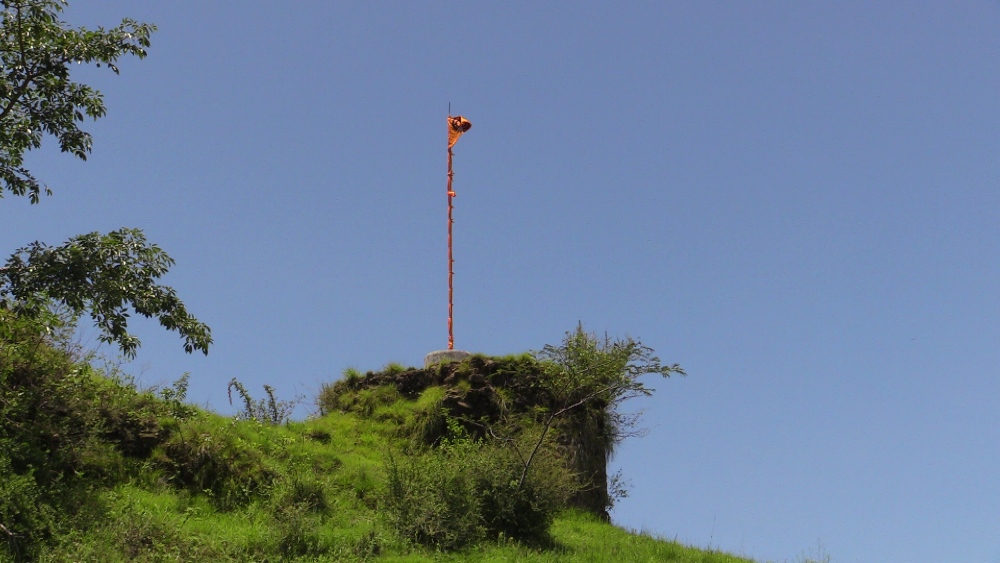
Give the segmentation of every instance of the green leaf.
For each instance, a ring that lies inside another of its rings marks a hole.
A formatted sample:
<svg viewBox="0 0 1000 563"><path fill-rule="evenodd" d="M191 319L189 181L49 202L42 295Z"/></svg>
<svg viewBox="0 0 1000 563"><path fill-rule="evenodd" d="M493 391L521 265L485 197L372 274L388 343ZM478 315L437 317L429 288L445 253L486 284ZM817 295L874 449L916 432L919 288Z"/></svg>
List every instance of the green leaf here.
<svg viewBox="0 0 1000 563"><path fill-rule="evenodd" d="M128 54L143 59L155 26L126 19L117 27L110 29L99 28L95 31L71 28L58 17L65 3L58 0L2 0L0 15L0 147L0 198L6 192L21 196L27 195L32 204L39 203L42 187L34 176L22 166L25 152L41 147L43 133L57 138L61 150L85 160L92 147L91 136L78 127L87 117L96 120L107 113L100 92L69 79L69 66L74 63L105 65L118 75L117 61ZM45 195L52 192L45 186Z"/></svg>
<svg viewBox="0 0 1000 563"><path fill-rule="evenodd" d="M36 316L50 310L56 304L67 308L74 314L88 313L101 333L100 340L107 343L117 343L126 356L133 357L141 342L126 330L130 310L148 318L157 317L164 328L178 332L184 340L184 350L189 353L199 350L206 354L212 341L210 328L190 315L172 288L158 284L157 280L173 265L174 260L156 246L147 244L143 232L136 229L121 229L104 235L96 232L74 237L60 247L50 247L38 241L16 251L0 271L0 303L30 316Z"/></svg>

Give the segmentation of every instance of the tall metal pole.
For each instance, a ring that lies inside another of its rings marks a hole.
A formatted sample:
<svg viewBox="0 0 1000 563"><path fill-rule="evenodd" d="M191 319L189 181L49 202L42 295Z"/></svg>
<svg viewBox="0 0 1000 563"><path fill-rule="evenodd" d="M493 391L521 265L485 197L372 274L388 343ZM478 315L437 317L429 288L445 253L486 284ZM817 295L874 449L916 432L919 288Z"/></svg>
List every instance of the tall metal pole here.
<svg viewBox="0 0 1000 563"><path fill-rule="evenodd" d="M449 116L448 121L449 134L448 147L448 170L447 189L448 211L448 350L454 350L453 313L453 283L454 273L453 266L454 262L452 237L453 223L453 199L456 195L453 189L453 152L452 148L462 134L471 128L471 123L461 116Z"/></svg>
<svg viewBox="0 0 1000 563"><path fill-rule="evenodd" d="M453 318L453 281L454 275L453 266L454 262L453 255L452 233L454 220L453 219L453 197L456 195L452 188L453 176L452 162L453 158L453 152L451 146L448 147L448 172L447 189L448 211L448 322L448 350L454 349Z"/></svg>

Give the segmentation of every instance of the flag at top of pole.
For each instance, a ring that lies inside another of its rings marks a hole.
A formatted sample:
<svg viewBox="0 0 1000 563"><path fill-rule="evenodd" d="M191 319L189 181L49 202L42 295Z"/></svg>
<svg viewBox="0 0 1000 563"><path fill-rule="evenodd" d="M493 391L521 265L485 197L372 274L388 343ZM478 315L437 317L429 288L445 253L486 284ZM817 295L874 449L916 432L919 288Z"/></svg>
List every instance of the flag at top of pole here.
<svg viewBox="0 0 1000 563"><path fill-rule="evenodd" d="M448 141L448 148L451 149L462 134L468 131L472 125L468 120L461 116L449 116L448 119L449 128Z"/></svg>

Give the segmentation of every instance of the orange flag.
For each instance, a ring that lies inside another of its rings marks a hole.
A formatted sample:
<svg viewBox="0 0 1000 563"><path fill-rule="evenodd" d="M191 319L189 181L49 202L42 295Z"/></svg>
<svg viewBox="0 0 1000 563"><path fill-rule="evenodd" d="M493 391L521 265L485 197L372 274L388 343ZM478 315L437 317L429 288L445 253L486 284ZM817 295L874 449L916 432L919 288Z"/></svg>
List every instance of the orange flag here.
<svg viewBox="0 0 1000 563"><path fill-rule="evenodd" d="M462 134L468 131L472 127L471 122L461 116L448 116L448 147L450 150Z"/></svg>

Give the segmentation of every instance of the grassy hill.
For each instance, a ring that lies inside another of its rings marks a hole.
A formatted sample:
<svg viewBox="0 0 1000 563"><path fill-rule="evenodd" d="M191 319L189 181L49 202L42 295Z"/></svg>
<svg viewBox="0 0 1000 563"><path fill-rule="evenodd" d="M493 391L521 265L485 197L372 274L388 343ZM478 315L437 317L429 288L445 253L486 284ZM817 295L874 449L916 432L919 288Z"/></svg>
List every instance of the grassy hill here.
<svg viewBox="0 0 1000 563"><path fill-rule="evenodd" d="M514 375L538 397L537 362L530 357L483 358L437 370L407 370L397 365L367 376L354 372L324 387L318 401L322 415L305 421L287 421L288 405L274 399L269 390L258 400L234 380L229 391L243 409L234 419L185 404L186 377L163 389L139 390L114 368L99 369L31 324L7 316L0 321L0 561L511 561L542 562L611 561L746 562L730 554L697 549L611 526L579 494L591 480L581 480L572 459L581 442L566 435L583 427L569 418L557 420L547 435L537 423L548 412L538 400L525 402L515 386L499 384ZM507 409L498 415L471 417L485 397ZM522 452L538 451L527 472Z"/></svg>

